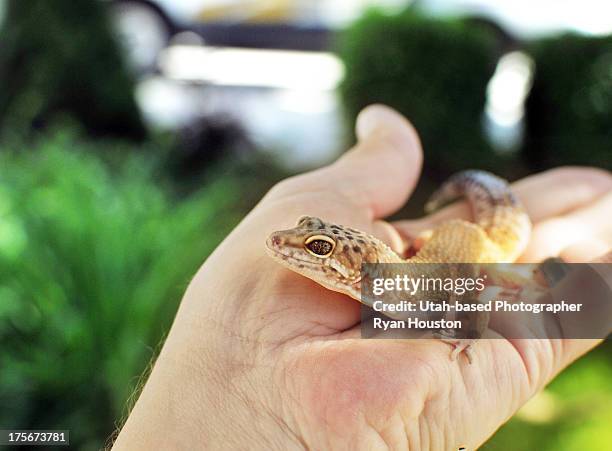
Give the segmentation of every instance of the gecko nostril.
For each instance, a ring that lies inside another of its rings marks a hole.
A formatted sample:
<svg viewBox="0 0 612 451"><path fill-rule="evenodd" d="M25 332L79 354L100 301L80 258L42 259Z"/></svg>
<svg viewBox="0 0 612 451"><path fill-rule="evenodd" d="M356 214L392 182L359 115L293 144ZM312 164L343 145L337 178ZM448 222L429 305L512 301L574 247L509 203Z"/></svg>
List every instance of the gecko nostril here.
<svg viewBox="0 0 612 451"><path fill-rule="evenodd" d="M271 241L272 245L277 246L281 244L281 238L277 235L275 235L271 237Z"/></svg>

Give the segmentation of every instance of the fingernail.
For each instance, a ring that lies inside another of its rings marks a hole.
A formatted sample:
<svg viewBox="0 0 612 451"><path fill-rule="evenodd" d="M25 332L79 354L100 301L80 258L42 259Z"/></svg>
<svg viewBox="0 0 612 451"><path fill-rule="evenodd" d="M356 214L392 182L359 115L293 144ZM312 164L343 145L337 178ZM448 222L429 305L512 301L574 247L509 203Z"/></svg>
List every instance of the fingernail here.
<svg viewBox="0 0 612 451"><path fill-rule="evenodd" d="M368 136L377 129L385 126L385 119L388 119L388 113L385 107L378 105L370 105L362 110L359 114L356 121L356 134L358 139L361 140Z"/></svg>

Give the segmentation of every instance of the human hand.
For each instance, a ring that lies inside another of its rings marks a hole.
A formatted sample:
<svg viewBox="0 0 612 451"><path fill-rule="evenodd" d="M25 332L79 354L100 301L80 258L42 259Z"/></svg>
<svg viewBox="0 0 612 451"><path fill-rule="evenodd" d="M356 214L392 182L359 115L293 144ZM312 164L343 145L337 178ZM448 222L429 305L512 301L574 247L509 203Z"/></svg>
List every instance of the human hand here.
<svg viewBox="0 0 612 451"><path fill-rule="evenodd" d="M407 121L388 108L373 105L362 112L357 123L358 145L330 166L283 181L272 190L215 251L197 273L185 295L171 331L143 391L115 445L115 449L396 449L474 449L482 443L508 418L570 362L596 345L597 340L481 340L474 346L474 365L449 360L449 346L436 340L359 340L360 307L357 302L285 269L265 255L265 238L273 231L292 227L299 215L312 215L372 233L400 252L404 242L402 236L415 236L419 231L449 217L469 216L464 204L453 205L423 220L389 223L381 220L404 204L418 180L422 158L418 136ZM534 222L533 237L522 261L536 261L558 253L569 261L587 261L612 248L612 225L603 220L612 208L612 175L599 169L567 168L553 170L524 179L512 185Z"/></svg>

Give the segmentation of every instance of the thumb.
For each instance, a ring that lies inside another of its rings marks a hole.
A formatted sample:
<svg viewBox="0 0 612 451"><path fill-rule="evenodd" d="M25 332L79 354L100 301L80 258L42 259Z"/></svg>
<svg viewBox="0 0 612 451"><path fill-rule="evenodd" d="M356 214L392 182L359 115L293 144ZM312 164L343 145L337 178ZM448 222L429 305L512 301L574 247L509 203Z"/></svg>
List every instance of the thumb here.
<svg viewBox="0 0 612 451"><path fill-rule="evenodd" d="M285 180L272 191L272 198L291 196L308 191L324 192L328 199L340 198L351 210L359 209L366 212L370 220L382 218L394 212L404 204L417 183L422 164L422 152L418 135L408 120L391 108L381 105L371 105L362 110L357 119L356 132L358 139L357 144L334 163L329 166Z"/></svg>
<svg viewBox="0 0 612 451"><path fill-rule="evenodd" d="M378 104L369 106L362 110L357 119L356 128L358 143L329 168L338 182L338 187L345 195L350 196L353 202L369 210L373 219L381 218L391 214L403 206L418 181L422 165L422 149L417 133L408 120L391 108Z"/></svg>

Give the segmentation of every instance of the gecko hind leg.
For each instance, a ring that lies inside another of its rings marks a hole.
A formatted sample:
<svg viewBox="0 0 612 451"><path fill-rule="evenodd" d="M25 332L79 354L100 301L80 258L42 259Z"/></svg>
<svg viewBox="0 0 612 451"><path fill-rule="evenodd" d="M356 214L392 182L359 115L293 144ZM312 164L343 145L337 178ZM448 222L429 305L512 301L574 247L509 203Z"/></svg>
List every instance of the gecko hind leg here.
<svg viewBox="0 0 612 451"><path fill-rule="evenodd" d="M410 258L417 254L424 245L431 237L433 234L433 229L429 229L421 232L413 238L406 240L407 244L406 244L404 253L403 258Z"/></svg>

